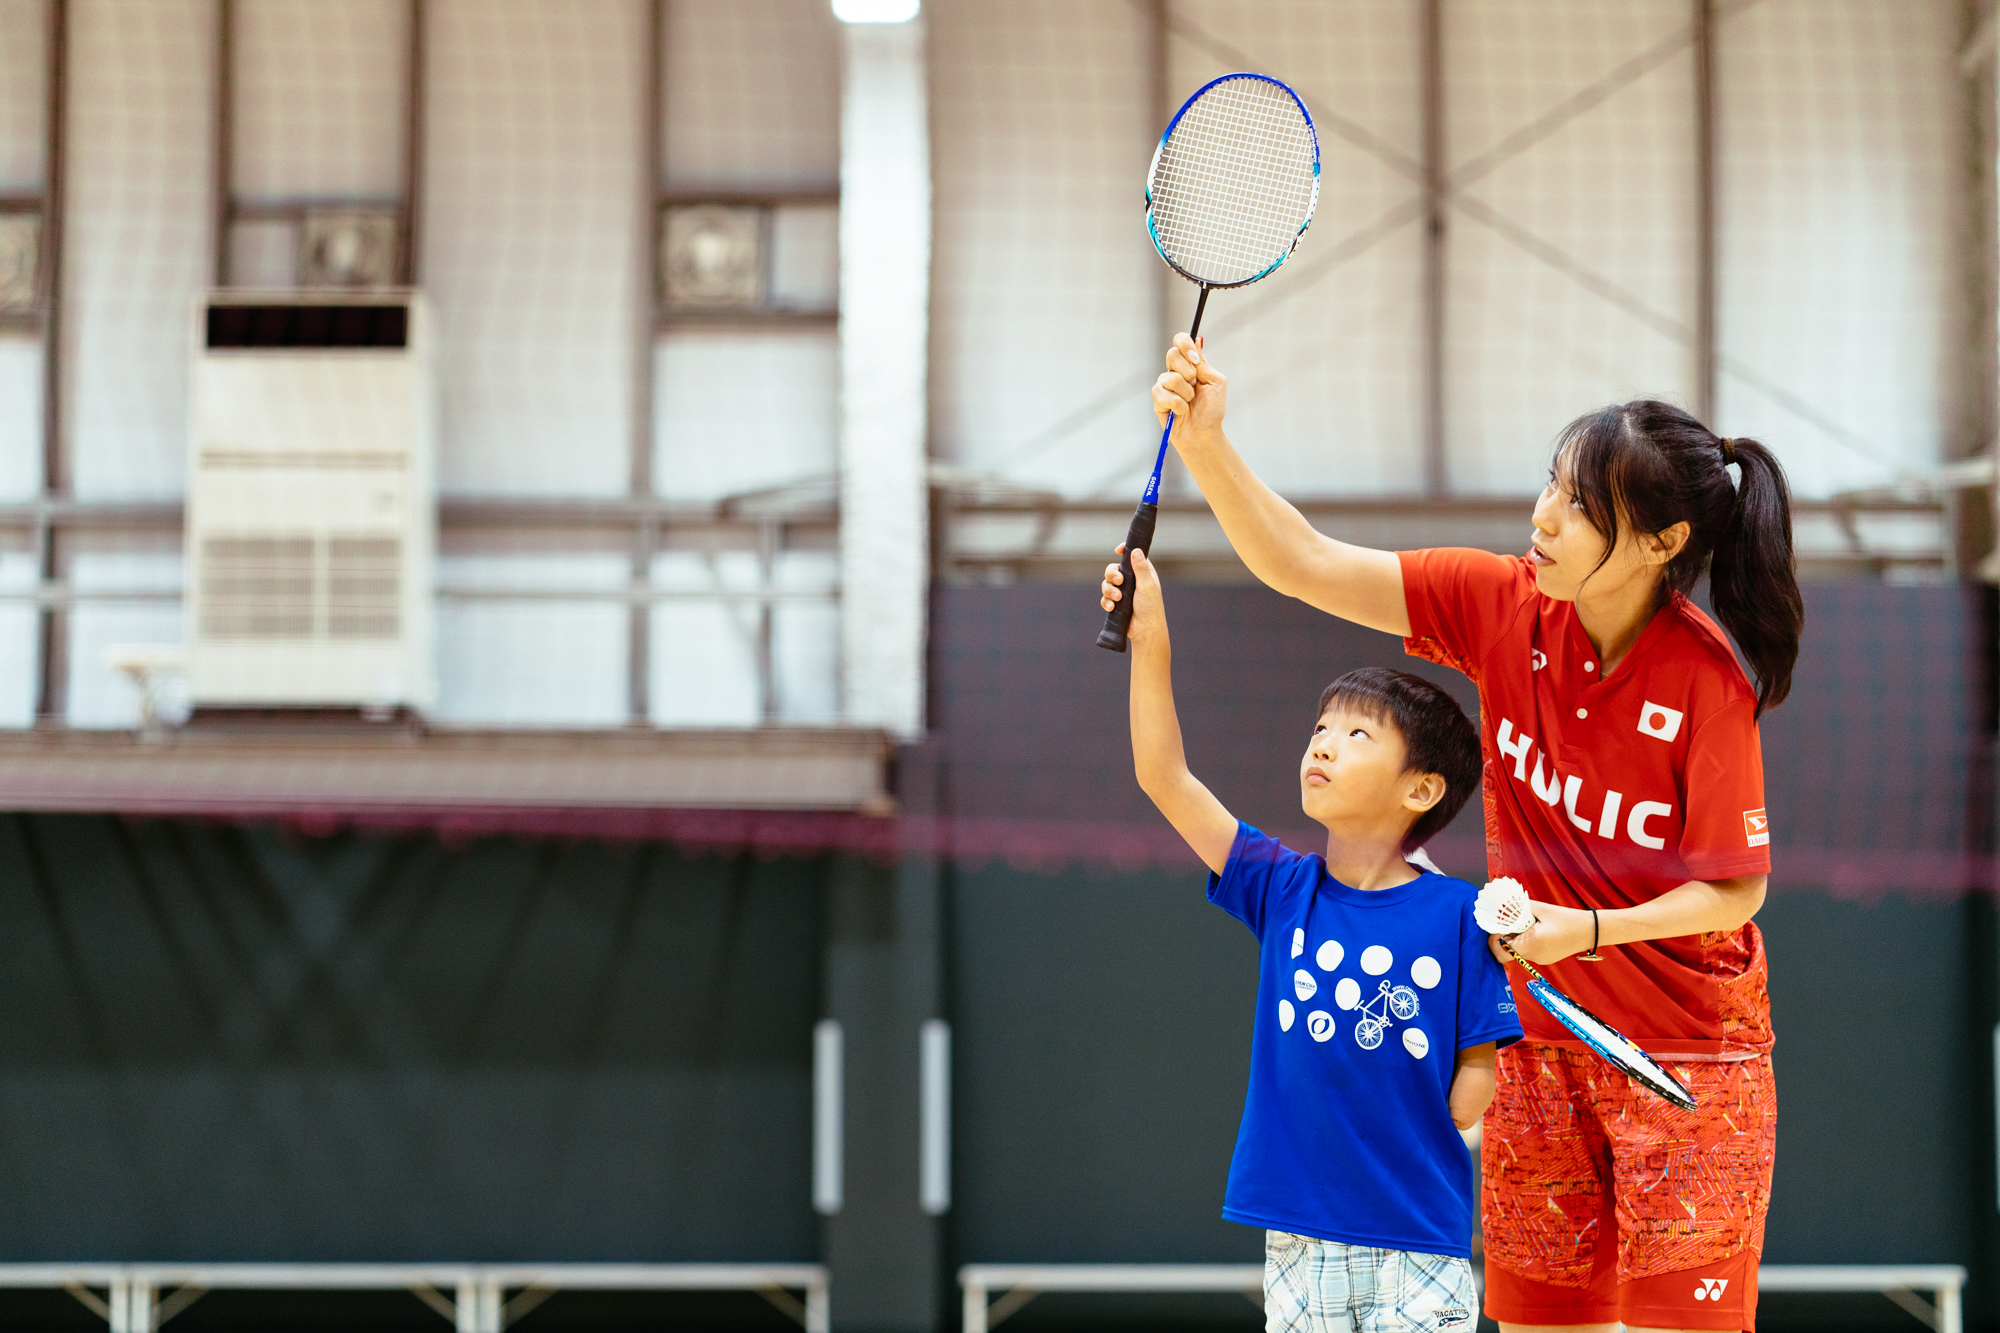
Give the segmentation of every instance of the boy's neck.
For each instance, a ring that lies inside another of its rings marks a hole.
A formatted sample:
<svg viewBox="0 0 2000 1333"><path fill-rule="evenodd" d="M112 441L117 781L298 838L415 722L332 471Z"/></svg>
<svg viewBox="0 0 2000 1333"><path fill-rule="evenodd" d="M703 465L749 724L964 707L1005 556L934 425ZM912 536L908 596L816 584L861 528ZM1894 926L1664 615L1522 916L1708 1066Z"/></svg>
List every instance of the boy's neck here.
<svg viewBox="0 0 2000 1333"><path fill-rule="evenodd" d="M1407 830L1400 830L1392 837L1361 835L1329 829L1326 862L1329 874L1343 884L1365 891L1384 890L1412 882L1422 873L1405 859L1400 845Z"/></svg>

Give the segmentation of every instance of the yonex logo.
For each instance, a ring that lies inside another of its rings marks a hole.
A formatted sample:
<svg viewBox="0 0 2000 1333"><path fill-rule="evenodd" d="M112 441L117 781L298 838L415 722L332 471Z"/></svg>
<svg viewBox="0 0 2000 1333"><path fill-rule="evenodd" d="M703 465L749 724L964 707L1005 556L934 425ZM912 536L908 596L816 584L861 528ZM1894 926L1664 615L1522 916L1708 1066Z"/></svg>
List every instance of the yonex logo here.
<svg viewBox="0 0 2000 1333"><path fill-rule="evenodd" d="M1666 741L1675 740L1685 714L1648 701L1643 704L1637 730L1642 733Z"/></svg>
<svg viewBox="0 0 2000 1333"><path fill-rule="evenodd" d="M1768 845L1770 840L1768 817L1765 810L1761 808L1743 812L1747 845L1754 847Z"/></svg>
<svg viewBox="0 0 2000 1333"><path fill-rule="evenodd" d="M1531 649L1531 656L1532 670L1537 671L1544 669L1548 660L1546 654L1538 649Z"/></svg>
<svg viewBox="0 0 2000 1333"><path fill-rule="evenodd" d="M1720 1300L1728 1284L1728 1279L1707 1278L1702 1280L1701 1285L1694 1294L1694 1298L1698 1301L1705 1300Z"/></svg>

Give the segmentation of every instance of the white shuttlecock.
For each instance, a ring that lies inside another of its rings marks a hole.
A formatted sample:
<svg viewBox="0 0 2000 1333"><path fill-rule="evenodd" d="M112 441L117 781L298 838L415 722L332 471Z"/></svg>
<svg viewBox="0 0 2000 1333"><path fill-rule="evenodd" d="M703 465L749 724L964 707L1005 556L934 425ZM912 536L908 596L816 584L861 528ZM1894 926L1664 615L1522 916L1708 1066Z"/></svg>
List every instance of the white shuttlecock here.
<svg viewBox="0 0 2000 1333"><path fill-rule="evenodd" d="M1513 878L1503 877L1489 881L1478 893L1475 904L1475 923L1490 934L1513 935L1526 931L1535 924L1536 920L1526 889Z"/></svg>

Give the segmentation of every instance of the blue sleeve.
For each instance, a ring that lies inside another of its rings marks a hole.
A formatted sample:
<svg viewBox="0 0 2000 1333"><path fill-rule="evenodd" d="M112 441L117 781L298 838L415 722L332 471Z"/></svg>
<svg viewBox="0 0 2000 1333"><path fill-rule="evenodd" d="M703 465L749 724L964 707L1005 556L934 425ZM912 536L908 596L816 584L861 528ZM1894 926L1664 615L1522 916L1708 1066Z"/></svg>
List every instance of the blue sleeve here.
<svg viewBox="0 0 2000 1333"><path fill-rule="evenodd" d="M1515 999L1504 968L1493 957L1488 946L1488 936L1474 921L1472 898L1467 898L1461 908L1457 1050L1492 1042L1504 1047L1522 1039L1523 1032L1519 1019Z"/></svg>
<svg viewBox="0 0 2000 1333"><path fill-rule="evenodd" d="M1208 900L1245 924L1261 940L1263 936L1267 904L1273 892L1286 882L1306 858L1246 823L1239 821L1237 833L1222 874L1210 873L1207 885Z"/></svg>

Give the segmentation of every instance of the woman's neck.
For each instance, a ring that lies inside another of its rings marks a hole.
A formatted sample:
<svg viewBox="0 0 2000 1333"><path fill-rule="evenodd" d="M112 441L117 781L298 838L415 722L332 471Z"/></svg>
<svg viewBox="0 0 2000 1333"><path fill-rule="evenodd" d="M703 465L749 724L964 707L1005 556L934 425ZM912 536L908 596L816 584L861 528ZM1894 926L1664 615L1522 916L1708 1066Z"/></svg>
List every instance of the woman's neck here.
<svg viewBox="0 0 2000 1333"><path fill-rule="evenodd" d="M1665 599L1658 579L1633 579L1614 588L1581 591L1575 603L1579 623L1598 656L1600 681L1609 676L1628 655Z"/></svg>

